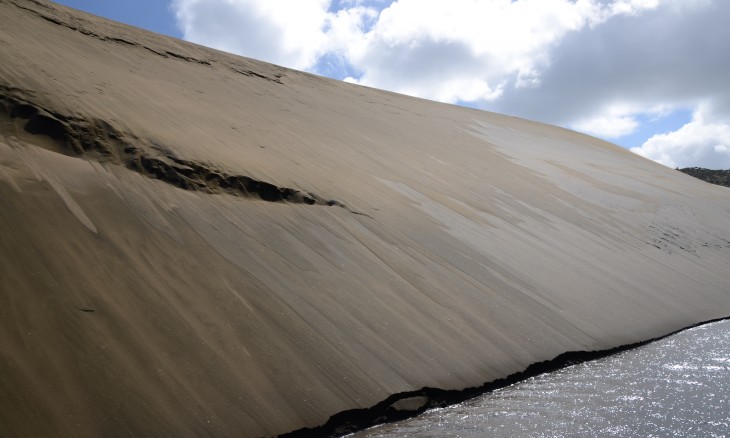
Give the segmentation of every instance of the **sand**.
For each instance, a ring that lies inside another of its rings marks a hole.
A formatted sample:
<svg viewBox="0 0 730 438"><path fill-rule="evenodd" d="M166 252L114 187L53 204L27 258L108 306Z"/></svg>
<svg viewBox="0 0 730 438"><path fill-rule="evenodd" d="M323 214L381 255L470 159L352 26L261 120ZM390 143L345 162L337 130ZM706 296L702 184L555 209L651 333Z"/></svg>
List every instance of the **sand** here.
<svg viewBox="0 0 730 438"><path fill-rule="evenodd" d="M340 411L373 406L391 395L424 387L459 389L502 378L565 352L605 349L656 337L698 322L730 315L730 190L700 181L637 156L614 145L561 128L342 83L232 55L118 24L43 1L0 0L0 430L7 436L269 436L320 425Z"/></svg>

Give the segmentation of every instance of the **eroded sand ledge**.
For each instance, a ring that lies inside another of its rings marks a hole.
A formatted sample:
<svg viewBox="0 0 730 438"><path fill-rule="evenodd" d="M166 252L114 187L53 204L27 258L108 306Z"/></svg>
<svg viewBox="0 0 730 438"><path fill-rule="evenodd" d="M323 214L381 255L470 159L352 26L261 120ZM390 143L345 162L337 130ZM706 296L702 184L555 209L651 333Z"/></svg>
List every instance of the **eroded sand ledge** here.
<svg viewBox="0 0 730 438"><path fill-rule="evenodd" d="M698 181L593 138L533 122L425 101L323 79L137 30L44 2L0 0L0 200L0 427L12 435L263 436L321 425L338 412L374 406L393 395L427 388L461 389L500 379L569 351L605 350L654 338L696 323L730 315L730 191Z"/></svg>

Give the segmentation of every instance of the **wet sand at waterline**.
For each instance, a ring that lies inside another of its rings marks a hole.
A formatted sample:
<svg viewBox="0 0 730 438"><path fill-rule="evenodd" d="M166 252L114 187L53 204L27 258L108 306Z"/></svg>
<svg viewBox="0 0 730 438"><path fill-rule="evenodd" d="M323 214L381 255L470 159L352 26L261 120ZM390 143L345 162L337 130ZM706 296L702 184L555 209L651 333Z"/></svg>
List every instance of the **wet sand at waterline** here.
<svg viewBox="0 0 730 438"><path fill-rule="evenodd" d="M730 315L730 190L694 179L592 137L530 121L408 97L331 80L243 58L118 24L43 1L0 0L0 379L0 428L10 436L268 436L321 425L341 411L371 407L393 395L425 388L462 389L502 378L568 351L600 350L654 338L699 322Z"/></svg>

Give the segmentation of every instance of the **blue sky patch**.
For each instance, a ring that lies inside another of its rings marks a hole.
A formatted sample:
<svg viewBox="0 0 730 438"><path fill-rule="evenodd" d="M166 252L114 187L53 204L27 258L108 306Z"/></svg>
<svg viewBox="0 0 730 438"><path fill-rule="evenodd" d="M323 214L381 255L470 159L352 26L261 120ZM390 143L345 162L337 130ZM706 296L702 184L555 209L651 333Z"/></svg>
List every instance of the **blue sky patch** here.
<svg viewBox="0 0 730 438"><path fill-rule="evenodd" d="M55 0L57 3L96 15L155 32L182 39L182 33L177 27L174 15L170 9L168 1L150 0Z"/></svg>
<svg viewBox="0 0 730 438"><path fill-rule="evenodd" d="M670 132L677 130L692 120L693 110L686 108L680 108L658 119L654 114L641 114L636 117L639 125L637 130L633 133L613 140L614 143L626 148L639 147L647 140L655 135Z"/></svg>

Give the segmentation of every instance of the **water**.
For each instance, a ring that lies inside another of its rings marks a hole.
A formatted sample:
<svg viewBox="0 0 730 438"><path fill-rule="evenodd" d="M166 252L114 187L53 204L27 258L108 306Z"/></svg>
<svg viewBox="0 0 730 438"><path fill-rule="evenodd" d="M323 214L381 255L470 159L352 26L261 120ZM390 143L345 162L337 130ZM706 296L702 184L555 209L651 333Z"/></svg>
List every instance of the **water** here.
<svg viewBox="0 0 730 438"><path fill-rule="evenodd" d="M730 436L730 321L723 321L691 329L639 348L535 377L454 406L429 411L413 419L377 427L358 433L353 437L404 437L408 436L431 437L592 437L721 437Z"/></svg>

